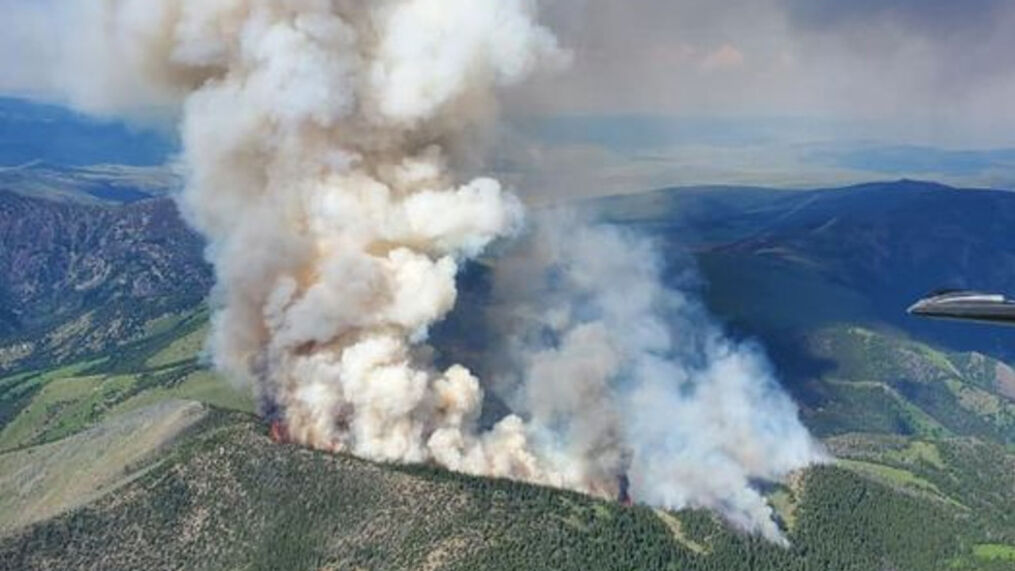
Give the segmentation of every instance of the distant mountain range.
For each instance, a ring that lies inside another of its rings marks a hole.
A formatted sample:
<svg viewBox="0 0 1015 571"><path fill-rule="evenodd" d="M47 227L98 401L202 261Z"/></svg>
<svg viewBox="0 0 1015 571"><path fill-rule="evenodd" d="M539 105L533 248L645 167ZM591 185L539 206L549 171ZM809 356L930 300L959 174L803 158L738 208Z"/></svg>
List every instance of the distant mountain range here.
<svg viewBox="0 0 1015 571"><path fill-rule="evenodd" d="M1015 216L1015 194L1006 191L962 190L930 183L906 180L826 190L802 191L717 187L670 190L603 200L594 205L609 220L637 227L658 237L668 247L693 251L709 284L705 293L712 308L735 325L757 334L810 328L841 321L888 326L923 340L960 350L981 350L1005 357L1015 354L1015 330L921 320L905 314L907 306L932 290L946 287L1015 292L1015 234L1010 230Z"/></svg>
<svg viewBox="0 0 1015 571"><path fill-rule="evenodd" d="M5 191L20 194L28 198L88 204L124 204L164 196L179 188L180 181L172 169L164 165L153 166L99 165L75 167L60 166L39 160L12 167L0 167L0 187Z"/></svg>

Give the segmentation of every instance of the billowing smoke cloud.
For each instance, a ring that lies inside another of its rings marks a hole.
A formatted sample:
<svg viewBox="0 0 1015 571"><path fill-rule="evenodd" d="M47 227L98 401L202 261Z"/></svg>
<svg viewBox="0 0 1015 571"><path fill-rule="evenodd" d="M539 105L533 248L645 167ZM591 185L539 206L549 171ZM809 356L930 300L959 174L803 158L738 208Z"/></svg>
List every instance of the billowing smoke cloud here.
<svg viewBox="0 0 1015 571"><path fill-rule="evenodd" d="M751 485L752 480L777 481L804 465L823 460L822 452L797 419L796 407L776 383L766 358L756 347L726 339L694 297L667 286L659 248L646 237L560 211L547 211L533 216L533 232L523 249L499 262L495 296L505 312L494 319L510 355L505 366L520 362L522 371L504 384L514 409L524 411L547 447L564 446L564 456L579 460L582 473L602 475L628 473L635 498L650 504L672 508L691 506L715 509L737 525L782 542L766 501ZM684 275L671 276L670 281L693 291L694 270L684 269Z"/></svg>
<svg viewBox="0 0 1015 571"><path fill-rule="evenodd" d="M613 230L572 222L535 225L534 250L517 272L533 278L515 290L517 335L502 385L515 411L484 430L478 426L483 390L477 377L460 365L437 371L426 346L428 330L455 307L457 271L496 240L514 236L524 228L522 204L492 178L458 183L452 168L464 160L472 128L492 111L494 90L566 60L551 32L537 24L534 0L110 0L100 3L74 3L72 54L65 89L78 106L107 113L153 105L179 105L186 186L179 201L186 218L209 240L209 256L217 271L211 350L216 368L256 392L265 414L285 421L291 438L307 445L387 462L432 462L467 473L506 477L614 496L621 477L629 474L636 499L664 507L712 507L743 527L778 541L781 537L751 479L776 479L821 457L757 352L724 339L692 301L662 285L657 255L650 244Z"/></svg>

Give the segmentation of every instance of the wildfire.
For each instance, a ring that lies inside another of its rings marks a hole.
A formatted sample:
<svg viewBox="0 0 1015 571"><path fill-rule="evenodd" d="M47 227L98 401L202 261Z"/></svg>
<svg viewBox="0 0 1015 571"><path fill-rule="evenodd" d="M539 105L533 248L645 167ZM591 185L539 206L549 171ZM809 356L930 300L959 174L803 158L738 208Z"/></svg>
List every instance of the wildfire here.
<svg viewBox="0 0 1015 571"><path fill-rule="evenodd" d="M288 429L285 423L280 420L275 420L271 422L269 430L269 436L274 443L281 444L288 443L290 439Z"/></svg>

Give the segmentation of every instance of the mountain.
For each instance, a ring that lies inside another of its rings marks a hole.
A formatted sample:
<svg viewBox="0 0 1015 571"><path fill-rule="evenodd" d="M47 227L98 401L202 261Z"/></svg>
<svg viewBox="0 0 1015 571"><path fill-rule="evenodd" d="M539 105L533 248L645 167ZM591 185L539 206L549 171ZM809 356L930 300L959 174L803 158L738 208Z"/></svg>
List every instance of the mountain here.
<svg viewBox="0 0 1015 571"><path fill-rule="evenodd" d="M516 483L470 478L427 467L387 467L269 442L248 396L207 370L200 356L209 317L203 303L212 279L198 239L185 228L168 199L108 200L77 192L73 177L62 192L31 196L52 177L47 167L25 171L18 192L0 192L0 358L8 365L0 380L0 568L202 567L333 568L902 569L1010 569L1015 557L1015 372L1010 366L1012 329L930 322L908 317L904 307L931 289L946 285L1015 291L1015 272L1007 230L1015 218L1015 193L955 189L911 180L813 192L727 187L670 189L585 203L588 214L651 234L667 254L671 279L697 264L704 301L734 335L757 339L773 358L779 376L801 405L803 420L840 460L796 474L789 484L765 490L792 545L788 551L733 531L704 511L659 512ZM489 265L472 264L462 278L461 305L432 337L438 351L480 369L484 358L483 314L491 306Z"/></svg>
<svg viewBox="0 0 1015 571"><path fill-rule="evenodd" d="M150 200L122 206L93 205L31 198L0 189L0 372L36 363L63 362L70 358L101 352L139 335L158 318L198 305L205 297L211 284L211 271L202 261L203 242L183 225L173 203L167 199Z"/></svg>
<svg viewBox="0 0 1015 571"><path fill-rule="evenodd" d="M923 340L962 350L985 350L1010 357L1015 349L1015 331L913 319L904 310L931 290L943 287L968 288L989 291L1015 291L1015 236L1008 230L1015 215L1015 193L955 188L906 180L808 192L715 188L664 191L641 196L608 200L599 206L609 219L641 227L675 248L688 248L696 254L710 287L706 294L713 309L753 331L815 327L844 320L887 325ZM810 295L798 296L800 289L809 290ZM736 270L736 280L726 274Z"/></svg>

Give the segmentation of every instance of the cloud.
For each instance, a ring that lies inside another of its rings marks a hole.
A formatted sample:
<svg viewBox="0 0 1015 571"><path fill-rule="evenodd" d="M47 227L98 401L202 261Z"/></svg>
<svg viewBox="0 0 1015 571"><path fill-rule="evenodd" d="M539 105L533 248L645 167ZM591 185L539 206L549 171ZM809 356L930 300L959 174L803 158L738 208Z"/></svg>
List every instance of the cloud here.
<svg viewBox="0 0 1015 571"><path fill-rule="evenodd" d="M854 0L846 2L839 0L786 0L784 4L788 15L797 27L827 30L855 26L866 27L873 21L888 21L897 26L916 33L941 36L981 31L986 27L993 27L1000 16L1010 13L1012 3L1008 0Z"/></svg>
<svg viewBox="0 0 1015 571"><path fill-rule="evenodd" d="M91 0L0 0L0 12L4 15L0 29L0 93L64 104L98 115L138 118L147 121L165 119L166 109L180 102L179 93L155 88L147 81L147 75L162 72L151 68L154 62L138 61L125 44L134 41L144 41L155 45L167 39L159 35L158 25L172 9L164 2L145 4L131 3L114 18L109 17L106 5L121 5L125 2L95 2ZM120 66L103 65L110 60L120 61Z"/></svg>
<svg viewBox="0 0 1015 571"><path fill-rule="evenodd" d="M825 48L818 55L832 51L855 57L878 56L867 64L875 68L894 63L904 63L912 72L922 72L926 78L946 86L950 84L974 91L984 88L988 79L1015 75L1015 59L1007 56L1015 51L1015 34L1010 33L1015 22L1015 4L1006 0L971 0L960 2L941 0L862 0L850 2L837 2L829 0L785 0L786 18L798 43Z"/></svg>
<svg viewBox="0 0 1015 571"><path fill-rule="evenodd" d="M579 112L602 114L631 112L688 116L807 116L822 119L905 121L909 131L925 131L912 143L958 145L1010 144L1015 125L1015 41L1015 2L1004 0L858 0L730 0L722 2L691 0L579 0L547 3L546 15L575 55L575 64L568 73L540 82L516 95L516 109L546 113ZM733 50L747 56L741 65Z"/></svg>
<svg viewBox="0 0 1015 571"><path fill-rule="evenodd" d="M714 51L707 54L701 62L701 69L708 71L728 69L743 67L745 58L742 52L732 45L727 43Z"/></svg>
<svg viewBox="0 0 1015 571"><path fill-rule="evenodd" d="M0 0L0 10L4 15L3 22L0 26L0 67L3 71L0 75L0 91L7 93L29 94L43 92L48 84L48 71L56 57L55 42L43 41L51 19L47 10L48 6L44 3L21 2L12 0Z"/></svg>

